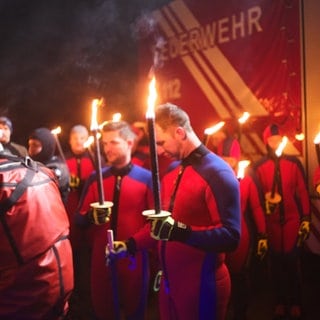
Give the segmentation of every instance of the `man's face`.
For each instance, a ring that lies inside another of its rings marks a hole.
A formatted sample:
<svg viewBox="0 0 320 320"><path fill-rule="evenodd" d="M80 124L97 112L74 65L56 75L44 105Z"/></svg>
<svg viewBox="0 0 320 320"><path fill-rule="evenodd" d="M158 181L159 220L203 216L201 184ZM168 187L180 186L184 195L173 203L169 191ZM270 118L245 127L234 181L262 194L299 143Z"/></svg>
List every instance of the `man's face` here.
<svg viewBox="0 0 320 320"><path fill-rule="evenodd" d="M33 157L40 153L42 149L42 145L40 141L36 139L29 139L28 142L28 155L29 153L30 157Z"/></svg>
<svg viewBox="0 0 320 320"><path fill-rule="evenodd" d="M176 137L175 130L177 129L173 128L169 128L169 129L165 131L160 127L156 124L155 127L155 132L157 148L157 152L159 155L163 155L169 158L174 159L180 160L182 158L181 154L181 150L182 150L180 141Z"/></svg>
<svg viewBox="0 0 320 320"><path fill-rule="evenodd" d="M130 159L131 155L131 151L133 144L133 140L125 140L119 136L119 131L110 131L106 132L102 132L102 138L103 150L108 162L113 166L120 167L126 165Z"/></svg>
<svg viewBox="0 0 320 320"><path fill-rule="evenodd" d="M80 154L84 152L85 150L84 144L87 140L88 139L88 135L86 133L82 132L73 132L75 133L71 133L69 141L70 146L71 150L74 154Z"/></svg>
<svg viewBox="0 0 320 320"><path fill-rule="evenodd" d="M10 128L5 124L1 124L0 122L0 128L1 132L0 137L0 142L5 143L11 142L10 141L11 133Z"/></svg>

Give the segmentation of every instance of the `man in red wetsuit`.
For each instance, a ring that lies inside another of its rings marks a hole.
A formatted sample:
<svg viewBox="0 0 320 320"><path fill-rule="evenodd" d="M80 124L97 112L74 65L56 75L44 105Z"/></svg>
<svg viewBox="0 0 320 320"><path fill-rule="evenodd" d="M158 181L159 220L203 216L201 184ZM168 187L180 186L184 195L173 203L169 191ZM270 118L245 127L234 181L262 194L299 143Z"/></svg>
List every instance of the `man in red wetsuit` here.
<svg viewBox="0 0 320 320"><path fill-rule="evenodd" d="M301 279L300 268L299 249L309 232L310 212L310 204L304 171L300 162L296 157L284 155L278 156L275 153L283 137L278 126L273 124L264 129L263 138L268 150L268 154L255 164L254 169L261 185L262 191L266 198L266 218L267 232L271 273L274 284L274 292L276 300L275 319L282 319L287 316L292 317L289 319L301 319Z"/></svg>
<svg viewBox="0 0 320 320"><path fill-rule="evenodd" d="M104 152L110 166L103 168L104 199L113 203L110 219L108 209L91 209L90 205L98 201L99 197L96 175L91 176L85 185L79 207L78 223L90 221L95 223L94 228L91 270L91 288L93 305L97 318L102 320L109 319L119 319L119 309L126 319L139 320L144 318L148 288L148 270L147 251L140 251L136 253L136 244L131 235L140 240L140 235L147 240L142 242L147 245L152 242L149 231L145 232L143 228L151 229L142 213L146 209L150 208L152 201L152 181L150 171L131 163L131 152L134 144L135 136L128 124L124 121L116 122L105 122L102 131L102 143ZM107 229L113 230L115 240L131 238L125 245L131 255L117 261L112 261L106 266Z"/></svg>
<svg viewBox="0 0 320 320"><path fill-rule="evenodd" d="M0 153L0 268L0 319L5 320L55 320L62 319L67 310L69 297L73 288L73 277L72 254L70 243L68 239L69 229L67 214L61 199L57 183L52 171L41 164L33 162L30 158L24 159Z"/></svg>
<svg viewBox="0 0 320 320"><path fill-rule="evenodd" d="M241 235L239 244L236 250L226 255L226 264L231 274L232 292L232 298L233 320L242 320L247 318L247 309L249 302L250 288L251 290L249 273L251 265L253 251L261 260L265 256L267 249L267 244L266 227L263 203L260 189L250 167L245 169L243 177L238 177L240 184L241 206Z"/></svg>
<svg viewBox="0 0 320 320"><path fill-rule="evenodd" d="M320 164L315 170L313 177L313 185L315 189L315 190L319 195L320 193Z"/></svg>
<svg viewBox="0 0 320 320"><path fill-rule="evenodd" d="M74 273L75 282L73 295L70 300L69 316L72 318L82 316L86 313L91 314L91 302L89 282L91 251L92 247L90 233L93 228L82 228L75 224L75 215L78 205L83 187L90 174L95 170L94 165L94 161L90 152L85 146L89 136L89 132L85 126L78 124L71 128L69 136L69 144L70 148L65 155L66 163L68 167L70 176L69 185L69 191L66 203L66 207L70 224L70 239L73 251Z"/></svg>
<svg viewBox="0 0 320 320"><path fill-rule="evenodd" d="M156 140L159 154L163 154L173 159L179 160L174 168L163 177L161 187L162 208L170 212L171 216L167 218L152 216L152 236L159 241L159 254L163 272L160 290L160 318L164 320L175 319L193 320L198 319L213 319L224 320L230 295L230 277L224 262L225 252L234 250L238 244L240 236L240 199L239 184L230 166L219 157L208 150L201 142L191 127L189 116L182 109L170 103L157 107L155 116Z"/></svg>

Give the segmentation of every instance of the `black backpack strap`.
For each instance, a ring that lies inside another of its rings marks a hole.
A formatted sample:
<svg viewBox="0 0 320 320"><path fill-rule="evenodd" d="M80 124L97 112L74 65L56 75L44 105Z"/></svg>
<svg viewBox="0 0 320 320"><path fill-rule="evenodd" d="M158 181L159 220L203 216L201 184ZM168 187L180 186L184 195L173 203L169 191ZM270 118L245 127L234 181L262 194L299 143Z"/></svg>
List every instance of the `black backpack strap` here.
<svg viewBox="0 0 320 320"><path fill-rule="evenodd" d="M23 260L18 249L13 236L5 218L5 214L19 199L23 194L29 185L33 178L36 172L36 171L27 168L25 177L18 183L15 189L12 193L10 197L0 203L0 220L3 226L4 231L13 250L16 256L17 260L19 264L23 264Z"/></svg>

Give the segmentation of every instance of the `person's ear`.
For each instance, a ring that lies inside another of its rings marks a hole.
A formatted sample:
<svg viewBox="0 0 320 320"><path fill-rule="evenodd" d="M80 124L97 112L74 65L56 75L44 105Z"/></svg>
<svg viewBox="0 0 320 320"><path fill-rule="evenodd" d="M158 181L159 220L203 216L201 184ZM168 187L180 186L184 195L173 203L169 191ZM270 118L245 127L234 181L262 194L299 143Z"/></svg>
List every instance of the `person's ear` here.
<svg viewBox="0 0 320 320"><path fill-rule="evenodd" d="M177 127L176 129L176 133L177 137L181 139L181 140L185 140L187 135L185 129L181 127Z"/></svg>
<svg viewBox="0 0 320 320"><path fill-rule="evenodd" d="M127 143L129 147L129 148L133 148L135 144L135 140L133 139L129 139L128 138Z"/></svg>

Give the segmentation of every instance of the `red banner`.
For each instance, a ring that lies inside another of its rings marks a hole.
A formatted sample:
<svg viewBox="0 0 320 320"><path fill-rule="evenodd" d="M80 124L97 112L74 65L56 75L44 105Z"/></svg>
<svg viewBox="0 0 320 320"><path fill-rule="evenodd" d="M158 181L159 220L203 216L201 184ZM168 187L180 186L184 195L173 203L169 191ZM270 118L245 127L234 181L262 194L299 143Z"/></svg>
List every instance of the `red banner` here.
<svg viewBox="0 0 320 320"><path fill-rule="evenodd" d="M205 128L209 127L221 120L231 123L237 122L241 145L245 156L253 159L265 152L265 146L262 140L262 132L266 125L272 122L278 124L291 142L291 153L301 155L303 145L295 139L295 135L301 132L301 86L300 53L300 9L298 0L252 0L220 1L204 0L200 1L176 0L153 12L150 19L155 22L151 35L142 41L140 47L141 74L144 84L148 81L146 77L151 65L155 66L160 102L170 101L184 108L189 114L194 128L201 137ZM242 125L238 125L238 120L244 112L250 112L250 118Z"/></svg>

